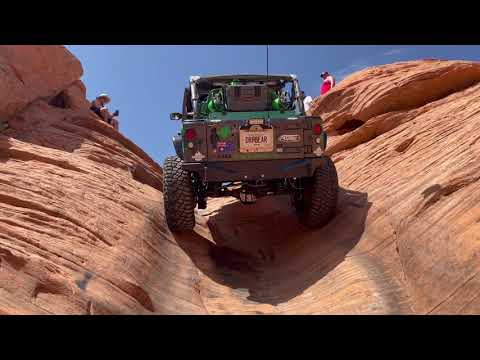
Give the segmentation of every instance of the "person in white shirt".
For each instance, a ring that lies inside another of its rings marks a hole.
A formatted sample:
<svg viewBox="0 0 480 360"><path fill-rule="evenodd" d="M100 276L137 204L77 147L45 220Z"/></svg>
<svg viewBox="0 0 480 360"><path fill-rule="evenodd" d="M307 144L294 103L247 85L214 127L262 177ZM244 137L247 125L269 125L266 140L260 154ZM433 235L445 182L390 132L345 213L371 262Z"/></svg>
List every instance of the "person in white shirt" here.
<svg viewBox="0 0 480 360"><path fill-rule="evenodd" d="M305 94L302 90L301 95L304 100L303 99L304 109L306 113L310 108L313 101L312 97L310 96L306 96L305 98Z"/></svg>
<svg viewBox="0 0 480 360"><path fill-rule="evenodd" d="M95 100L91 102L91 106L90 109L102 119L106 122L111 125L118 130L119 126L118 120L114 118L118 115L118 111L112 114L108 110L106 106L110 101L110 97L106 94L100 94Z"/></svg>
<svg viewBox="0 0 480 360"><path fill-rule="evenodd" d="M106 106L110 101L109 95L105 94L99 94L101 95L97 96L95 100L91 102L91 108L89 108L107 123L110 116L110 115Z"/></svg>

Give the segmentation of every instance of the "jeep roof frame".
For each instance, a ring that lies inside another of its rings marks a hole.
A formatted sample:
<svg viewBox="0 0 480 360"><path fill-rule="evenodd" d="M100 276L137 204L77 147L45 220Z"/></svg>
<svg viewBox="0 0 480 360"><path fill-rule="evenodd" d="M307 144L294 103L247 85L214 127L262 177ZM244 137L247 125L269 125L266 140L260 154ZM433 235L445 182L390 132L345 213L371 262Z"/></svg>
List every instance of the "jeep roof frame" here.
<svg viewBox="0 0 480 360"><path fill-rule="evenodd" d="M199 96L197 88L197 84L204 82L208 83L221 82L227 82L236 80L243 81L258 81L262 82L273 81L278 81L279 83L283 81L292 82L295 94L295 100L297 103L298 108L302 114L305 113L303 101L301 97L301 93L297 76L294 74L252 74L236 74L232 75L218 75L196 76L190 76L190 89L192 105L194 114L198 114L198 104Z"/></svg>
<svg viewBox="0 0 480 360"><path fill-rule="evenodd" d="M190 76L190 82L209 81L207 82L219 81L223 82L224 81L242 80L261 81L282 81L280 80L289 81L297 80L297 76L293 74L274 74L270 75L260 74L235 74L233 75L218 75L196 76Z"/></svg>

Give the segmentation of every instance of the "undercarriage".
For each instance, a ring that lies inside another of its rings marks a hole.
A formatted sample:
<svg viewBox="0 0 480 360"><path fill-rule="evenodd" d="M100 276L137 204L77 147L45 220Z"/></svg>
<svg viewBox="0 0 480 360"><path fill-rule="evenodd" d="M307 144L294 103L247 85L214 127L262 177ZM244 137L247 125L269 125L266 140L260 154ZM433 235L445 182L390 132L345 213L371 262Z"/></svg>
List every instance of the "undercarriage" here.
<svg viewBox="0 0 480 360"><path fill-rule="evenodd" d="M213 198L224 197L233 197L238 199L244 204L253 204L260 198L267 196L272 196L290 194L293 202L301 201L303 198L305 184L309 179L295 178L288 178L272 180L241 181L219 182L212 182L204 184L196 174L192 174L194 189L196 196L199 209L205 209L207 204L207 197Z"/></svg>

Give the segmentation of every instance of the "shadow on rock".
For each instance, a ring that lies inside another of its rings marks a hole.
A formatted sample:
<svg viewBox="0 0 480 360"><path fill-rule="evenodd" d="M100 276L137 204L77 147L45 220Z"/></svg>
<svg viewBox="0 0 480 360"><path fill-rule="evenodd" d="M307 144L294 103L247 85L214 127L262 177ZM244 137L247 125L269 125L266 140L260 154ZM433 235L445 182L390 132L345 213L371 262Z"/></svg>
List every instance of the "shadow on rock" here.
<svg viewBox="0 0 480 360"><path fill-rule="evenodd" d="M2 134L0 134L0 163L3 163L9 160L9 149L11 148L11 144L8 137Z"/></svg>
<svg viewBox="0 0 480 360"><path fill-rule="evenodd" d="M241 289L240 293L244 294L248 290L247 300L265 304L277 305L291 300L319 281L332 270L344 261L345 257L356 245L364 232L367 215L371 206L367 194L348 190L341 188L337 215L326 227L314 230L305 227L298 222L295 212L290 206L288 197L263 198L255 206L245 206L238 202L226 205L210 216L207 223L213 238L213 242L197 232L175 236L179 245L189 256L203 274L219 284L235 289Z"/></svg>

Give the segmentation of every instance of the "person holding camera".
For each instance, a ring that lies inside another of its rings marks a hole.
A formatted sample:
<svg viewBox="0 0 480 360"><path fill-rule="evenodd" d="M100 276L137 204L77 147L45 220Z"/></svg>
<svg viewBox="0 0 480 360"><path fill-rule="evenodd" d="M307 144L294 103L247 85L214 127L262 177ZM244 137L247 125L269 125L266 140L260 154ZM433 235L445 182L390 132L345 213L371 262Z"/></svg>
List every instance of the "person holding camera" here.
<svg viewBox="0 0 480 360"><path fill-rule="evenodd" d="M119 123L117 119L115 119L119 114L118 110L111 114L106 106L111 100L109 96L103 93L97 96L95 100L91 102L90 110L91 110L104 121L111 125L112 125L117 131L119 127Z"/></svg>

